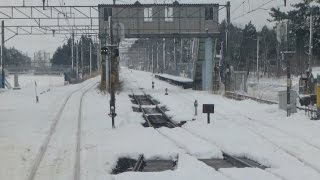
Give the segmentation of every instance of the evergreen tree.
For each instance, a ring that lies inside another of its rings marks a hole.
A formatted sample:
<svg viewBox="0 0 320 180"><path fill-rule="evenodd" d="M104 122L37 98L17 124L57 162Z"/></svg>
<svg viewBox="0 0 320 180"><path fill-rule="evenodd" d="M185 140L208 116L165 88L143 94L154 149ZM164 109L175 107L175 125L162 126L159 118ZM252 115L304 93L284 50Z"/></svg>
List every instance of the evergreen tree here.
<svg viewBox="0 0 320 180"><path fill-rule="evenodd" d="M92 67L93 69L97 69L97 57L95 52L97 52L97 47L93 45L91 37L85 36L81 36L79 42L82 42L74 45L74 67L76 64L76 46L78 46L79 67L81 67L82 66L81 57L83 54L83 65L84 67L89 66L90 56L90 43L92 43ZM67 42L67 44L64 44L57 49L54 54L51 60L52 64L55 65L71 65L72 63L72 56L71 52L72 44L72 40L70 37Z"/></svg>
<svg viewBox="0 0 320 180"><path fill-rule="evenodd" d="M254 69L254 65L256 52L257 38L257 31L254 25L250 21L245 27L243 30L243 39L242 39L240 51L241 51L241 59L242 67L249 71L250 69Z"/></svg>
<svg viewBox="0 0 320 180"><path fill-rule="evenodd" d="M310 15L313 14L313 54L316 58L316 65L320 65L320 8L320 4L319 0L315 1L305 0L304 1L293 5L294 9L288 12L282 12L278 9L272 8L270 14L273 21L280 21L285 19L289 20L289 42L295 42L295 45L289 44L289 50L296 50L296 60L294 65L301 74L305 68L306 70L306 65L308 53L309 45L309 40L310 32L309 34L310 24Z"/></svg>
<svg viewBox="0 0 320 180"><path fill-rule="evenodd" d="M19 65L30 66L31 64L31 58L25 55L20 51L16 49L13 47L12 47L8 49L6 48L4 48L4 60L3 64L6 65Z"/></svg>

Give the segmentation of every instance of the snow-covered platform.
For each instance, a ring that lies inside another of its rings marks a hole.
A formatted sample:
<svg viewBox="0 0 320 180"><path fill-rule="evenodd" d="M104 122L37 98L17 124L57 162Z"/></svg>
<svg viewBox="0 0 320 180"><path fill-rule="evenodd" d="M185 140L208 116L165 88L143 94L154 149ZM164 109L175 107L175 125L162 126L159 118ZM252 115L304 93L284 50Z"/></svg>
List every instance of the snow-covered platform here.
<svg viewBox="0 0 320 180"><path fill-rule="evenodd" d="M185 89L194 87L193 86L193 80L188 78L177 76L175 76L167 74L155 74L155 77L161 80L163 80L175 85L181 86Z"/></svg>

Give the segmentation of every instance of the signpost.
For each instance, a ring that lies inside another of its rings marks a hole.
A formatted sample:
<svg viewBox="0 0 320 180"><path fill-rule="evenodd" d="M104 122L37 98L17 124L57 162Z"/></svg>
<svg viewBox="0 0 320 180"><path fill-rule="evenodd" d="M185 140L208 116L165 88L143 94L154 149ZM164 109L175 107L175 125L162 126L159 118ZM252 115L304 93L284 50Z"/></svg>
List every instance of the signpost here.
<svg viewBox="0 0 320 180"><path fill-rule="evenodd" d="M203 104L203 113L207 113L207 123L210 124L210 115L211 113L214 114L214 104Z"/></svg>

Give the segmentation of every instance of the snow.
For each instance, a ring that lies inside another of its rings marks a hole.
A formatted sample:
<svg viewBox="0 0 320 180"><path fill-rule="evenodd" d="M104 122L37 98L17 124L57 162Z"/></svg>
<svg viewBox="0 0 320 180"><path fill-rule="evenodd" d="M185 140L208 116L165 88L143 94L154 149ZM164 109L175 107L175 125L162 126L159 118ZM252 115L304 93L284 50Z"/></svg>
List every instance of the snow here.
<svg viewBox="0 0 320 180"><path fill-rule="evenodd" d="M149 173L129 172L125 173L114 176L114 180L126 180L130 179L131 180L155 179L164 180L162 179L171 180L178 180L176 179L185 180L192 180L196 179L207 180L217 179L222 180L229 180L229 178L227 178L220 173L209 167L196 159L195 158L185 154L180 154L179 159L178 166L176 170L174 171L167 171L155 173Z"/></svg>
<svg viewBox="0 0 320 180"><path fill-rule="evenodd" d="M281 180L281 179L264 171L260 169L254 168L246 168L242 169L236 168L232 168L228 169L220 169L219 171L221 172L228 177L235 180L256 180L258 176L258 178L260 180Z"/></svg>
<svg viewBox="0 0 320 180"><path fill-rule="evenodd" d="M18 76L18 80L20 88L23 88L30 87L34 86L35 82L37 83L37 87L42 91L39 91L39 93L44 90L51 89L49 88L63 86L64 84L64 76L62 75L42 75L24 74L19 74ZM14 75L10 75L7 77L6 78L12 87L14 87Z"/></svg>
<svg viewBox="0 0 320 180"><path fill-rule="evenodd" d="M193 80L188 78L176 76L171 75L167 74L155 74L158 76L162 77L176 81L183 82L193 82Z"/></svg>
<svg viewBox="0 0 320 180"><path fill-rule="evenodd" d="M75 85L61 86L59 78L53 80L51 90L41 95L39 104L35 102L33 83L28 83L19 91L8 90L0 93L0 179L10 179L15 180L26 179L35 163L36 158L62 105L67 99L71 95L48 145L47 149L35 175L35 179L73 179L76 155L78 111L82 93L88 90L83 99L81 126L80 157L80 173L81 179L93 179L97 180L114 179L118 180L133 179L208 179L231 180L253 180L260 179L277 180L281 179L292 180L299 180L303 179L316 180L320 179L320 142L319 121L310 121L304 112L299 112L287 118L285 112L278 109L278 105L265 105L250 100L236 101L202 91L195 91L178 87L154 78L151 73L131 70L122 67L120 76L123 83L122 91L116 94L116 107L115 130L111 125L111 119L108 114L110 96L99 91L96 87L99 77ZM141 88L169 109L168 113L176 123L186 119L187 122L183 127L170 129L166 128L146 128L141 125L144 121L141 113L133 112L130 96L133 92L142 94ZM137 159L142 153L146 159L164 159L173 160L178 159L178 164L175 169L161 172L127 172L112 176L111 172L120 157L127 157ZM197 159L222 158L222 152L241 157L245 157L268 167L265 171L254 168L236 168L215 170ZM207 115L200 112L203 103L215 103L215 114L211 114L211 124L207 124ZM40 88L49 88L48 77L39 75ZM198 116L194 115L193 100L199 100ZM164 95L165 88L169 88L169 95ZM155 90L151 86L151 81L155 81Z"/></svg>
<svg viewBox="0 0 320 180"><path fill-rule="evenodd" d="M284 77L277 78L273 77L269 78L264 77L259 79L259 82L256 77L250 77L248 80L248 90L247 95L259 98L273 101L278 102L279 100L278 93L279 91L283 91L287 89L287 78L283 76ZM299 77L292 77L292 89L297 92L299 91Z"/></svg>
<svg viewBox="0 0 320 180"><path fill-rule="evenodd" d="M0 152L0 179L5 179L18 180L25 179L29 172L40 147L41 146L49 131L51 124L64 100L65 100L68 94L82 86L82 84L78 85L72 85L64 87L54 87L53 90L39 96L40 101L36 104L33 84L28 84L20 90L10 90L0 94L1 103L0 104ZM44 82L48 80L45 76L42 80L39 76L40 82ZM49 86L40 86L44 89L49 88Z"/></svg>
<svg viewBox="0 0 320 180"><path fill-rule="evenodd" d="M204 140L194 136L180 128L171 129L165 128L161 128L159 131L167 137L173 141L181 148L186 150L186 153L198 158L199 159L212 159L210 158L222 159L222 153L218 147L205 141Z"/></svg>
<svg viewBox="0 0 320 180"><path fill-rule="evenodd" d="M309 179L319 179L318 162L317 158L312 160L311 156L320 155L320 150L311 145L319 145L319 142L315 142L314 137L311 143L309 138L313 135L308 135L310 130L314 133L319 134L313 130L315 122L309 121L303 112L294 115L290 118L286 118L285 112L278 109L277 105L264 105L249 100L239 102L227 99L220 96L209 94L205 92L198 92L190 90L184 90L179 87L173 86L165 82L153 79L155 82L155 90L151 89L151 85L152 77L150 73L137 71L133 71L131 77L135 77L135 80L142 79L136 83L144 88L145 92L150 94L164 104L170 110L168 114L175 114L173 121L185 120L194 118L194 110L193 103L196 98L199 103L199 107L205 103L214 103L216 107L216 114L212 115L212 123L210 126L206 125L206 114L200 114L196 117L196 121L190 121L183 127L189 132L200 138L213 144L225 152L242 157L246 157L262 164L270 167L267 171L277 176L283 177L287 179L300 179L307 175ZM164 92L165 87L169 89L169 95L165 97ZM268 128L260 124L260 122L273 125ZM247 122L249 117L253 121L258 125ZM293 118L294 120L294 126L290 126ZM295 130L299 132L299 135L294 134ZM274 129L280 126L280 131Z"/></svg>

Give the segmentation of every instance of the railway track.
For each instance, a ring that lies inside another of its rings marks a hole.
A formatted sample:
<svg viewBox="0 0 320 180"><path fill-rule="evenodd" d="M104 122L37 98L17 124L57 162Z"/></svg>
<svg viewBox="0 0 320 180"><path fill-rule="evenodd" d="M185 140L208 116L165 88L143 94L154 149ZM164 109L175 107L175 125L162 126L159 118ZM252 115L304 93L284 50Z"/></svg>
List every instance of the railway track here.
<svg viewBox="0 0 320 180"><path fill-rule="evenodd" d="M89 81L79 88L73 91L69 94L68 95L63 102L58 112L54 118L52 123L48 134L41 146L39 150L38 154L37 154L32 166L30 172L27 177L27 180L34 180L38 171L40 164L42 161L48 149L49 144L52 138L56 131L58 123L59 123L62 118L63 114L68 103L73 95L80 91L84 89L86 89L85 91L81 93L81 101L80 108L82 108L82 100L83 96L97 83L93 83L91 79ZM74 178L79 177L79 172L77 169L81 167L78 165L80 161L80 155L79 157L80 149L80 142L81 128L81 124L79 125L78 123L77 128L78 126L77 135L77 149L76 147L78 153L77 154L75 165L75 173ZM81 120L81 112L79 112L78 122L82 121Z"/></svg>
<svg viewBox="0 0 320 180"><path fill-rule="evenodd" d="M314 164L313 163L306 160L297 153L291 150L284 147L270 138L266 135L257 131L254 124L250 124L250 120L251 121L255 120L254 119L244 115L242 116L249 120L247 121L245 124L242 119L240 123L235 120L230 120L232 121L238 125L246 128L261 138L265 140L279 149L280 149L296 159L306 165L320 174L320 169ZM319 155L320 154L320 150L319 146L317 146L311 143L305 139L296 135L287 132L275 127L268 125L257 120L253 121L258 124L263 127L272 129L285 136L292 137L296 138L300 143L303 147L305 147L309 146L309 150L311 148L317 151Z"/></svg>
<svg viewBox="0 0 320 180"><path fill-rule="evenodd" d="M163 127L174 128L179 126L173 122L164 112L150 96L146 95L143 91L144 94L139 96L135 95L132 89L132 96L137 103L139 107L140 110L142 111L144 119L146 120L148 126L151 127L156 128ZM155 107L152 109L142 107L145 105L150 106L150 105Z"/></svg>
<svg viewBox="0 0 320 180"><path fill-rule="evenodd" d="M131 90L133 95L131 96L137 103L141 112L143 113L143 116L147 123L148 127L152 127L157 130L157 132L174 143L175 144L182 149L184 148L177 145L176 141L156 129L160 127L175 128L181 128L190 134L194 136L195 135L188 130L173 122L165 113L161 108L157 106L157 103L155 103L151 96L146 95L146 94L140 87L140 91L144 94L139 96L135 94L133 90ZM240 168L247 167L264 169L268 168L259 164L248 159L235 157L227 153L222 151L223 156L223 160L209 159L198 159L205 163L209 166L214 167L218 165L222 167L236 167ZM157 111L150 114L144 109L144 103L149 102L152 104L146 103L147 106L153 105ZM144 158L140 156L135 166L134 170L140 171L137 167L143 167L144 162ZM201 139L208 143L212 144L212 143L205 139L201 137ZM214 145L218 147L217 144L213 144ZM157 118L153 117L157 116Z"/></svg>
<svg viewBox="0 0 320 180"><path fill-rule="evenodd" d="M158 107L157 103L149 96L143 91L143 89L138 82L134 80L134 79L130 73L128 73L129 77L133 80L129 82L131 83L134 82L138 85L136 87L142 92L143 96L147 101L151 102L151 104L146 104L149 105L154 105L160 114L161 114L162 118L168 126L166 127L171 128L181 128L183 129L190 134L207 142L214 145L215 146L219 147L218 145L207 140L202 137L195 134L175 123L168 117L162 109ZM220 149L222 152L223 156L223 160L225 160L236 167L247 167L264 169L268 167L266 167L250 160L245 158L241 159L224 152ZM149 119L148 115L144 109L140 99L138 97L131 88L132 93L132 97L134 98L143 114L144 119L145 119L149 127L153 127L160 134L171 141L175 144L182 149L184 149L185 148L179 146L176 141L175 141L171 138L157 130L157 128L158 127L152 126L155 124ZM139 158L139 159L136 164L142 164L143 158ZM208 163L204 160L200 160L210 166L210 162Z"/></svg>
<svg viewBox="0 0 320 180"><path fill-rule="evenodd" d="M98 84L96 82L95 84L86 90L81 96L80 104L79 108L78 119L77 138L76 155L75 167L74 174L74 180L80 180L81 162L81 147L82 125L82 115L83 99L85 95L86 94L96 85Z"/></svg>
<svg viewBox="0 0 320 180"><path fill-rule="evenodd" d="M320 154L320 146L314 144L310 142L306 139L295 134L290 133L279 128L263 122L257 120L246 115L244 115L242 116L250 121L253 121L264 127L273 129L284 135L293 137L297 139L304 144L313 148L319 152ZM251 131L253 131L260 136L276 146L280 149L293 156L301 162L307 165L318 172L319 173L320 173L320 169L311 164L303 159L298 157L293 153L286 149L276 144L270 139L266 137L260 133L256 132L252 127ZM238 94L233 92L229 92L227 96L240 96L240 100L247 99L255 100L256 101L261 103L270 104L278 104L278 103L266 100L261 100L249 96L241 95ZM297 107L297 109L305 111L316 112L315 110L299 107Z"/></svg>
<svg viewBox="0 0 320 180"><path fill-rule="evenodd" d="M240 126L244 127L248 129L259 137L265 140L288 154L317 172L320 173L320 169L316 167L312 164L299 157L295 154L288 150L282 147L277 144L271 139L260 133L254 128L250 128L247 126L252 126L247 123L243 123L241 120L241 123L240 123L233 119L231 119L224 114L217 112L215 112L222 116L236 124ZM270 128L282 134L296 138L300 141L306 145L310 146L310 147L315 149L320 152L320 147L316 145L313 144L306 139L297 135L288 132L281 129L255 119L248 116L242 114L242 116L250 121L257 123L262 126L268 128ZM183 97L182 99L183 99L189 102L189 103L194 101L188 97L181 94L175 93L175 95ZM261 103L268 102L267 104L275 104L277 103L270 101L265 100L261 101L257 101ZM253 98L254 101L257 98ZM241 114L241 111L237 113ZM189 131L191 133L195 135L194 133ZM201 138L203 137L199 136L197 137ZM248 97L250 96L246 96L244 97ZM299 110L303 110L305 109L301 109ZM171 94L173 94L172 91ZM241 100L243 100L242 97Z"/></svg>
<svg viewBox="0 0 320 180"><path fill-rule="evenodd" d="M280 145L273 140L260 133L254 128L250 126L246 125L245 126L242 124L238 122L233 122L236 124L244 127L251 131L259 137L268 142L297 160L311 169L318 173L320 173L320 168L307 160L306 160L290 150L290 149L285 148ZM285 135L293 137L297 139L306 145L319 151L320 151L320 147L316 145L313 144L306 139L297 135L290 133L279 128L253 119L251 117L245 116L243 116L249 120L247 121L253 121L258 123L262 126L273 129L273 130L277 131L282 134ZM232 92L226 92L226 97L231 99L240 100L250 99L260 103L267 104L278 104L277 102L261 99L244 95L239 94ZM180 99L184 99L188 104L192 105L193 103L197 98L189 94L187 96L180 93L171 92L171 95L172 94L183 97ZM210 141L209 141L205 138L194 133L189 131L188 129L184 129L195 136L208 142L212 142ZM297 107L298 110L307 111L314 113L315 111L313 110L301 107ZM270 173L276 176L281 179L286 179L271 171L267 171ZM223 113L222 115L226 117ZM212 144L216 145L215 143ZM191 98L193 97L194 99ZM231 118L226 118L229 119Z"/></svg>
<svg viewBox="0 0 320 180"><path fill-rule="evenodd" d="M320 152L320 146L315 145L310 142L306 139L295 134L290 133L281 129L278 127L273 126L264 122L260 121L246 115L241 115L250 121L254 121L255 123L259 123L261 125L265 127L271 128L280 132L281 133L294 137L304 142L304 143L309 145L319 150ZM176 93L174 94L183 98L181 99L187 100L190 105L193 101L193 99L190 99L190 97L182 95L183 94ZM267 104L277 104L276 102L265 100L264 100L260 102L262 102L266 101L270 103ZM225 115L218 112L216 113L218 113L226 118L231 119L225 116ZM304 110L303 108L300 110ZM196 97L193 98L196 99ZM241 114L241 112L238 113ZM250 96L245 96L248 97ZM255 97L254 99L256 99Z"/></svg>
<svg viewBox="0 0 320 180"><path fill-rule="evenodd" d="M296 159L307 166L308 167L314 170L319 173L320 173L319 169L317 168L313 165L301 158L296 156L297 155L288 150L281 147L274 142L270 139L262 135L258 132L254 131L253 133L256 134L263 139L272 144L276 147L282 150L290 156ZM276 102L270 101L251 97L249 96L240 95L240 98L237 93L236 99L234 94L232 98L235 99L239 100L250 99L256 101L260 103L269 104L279 104ZM188 96L188 97L177 93L171 92L171 94L175 94L175 95L183 97L184 100L191 104L193 103L196 98L197 100L197 98L191 95L195 99L191 99L189 95ZM297 138L306 144L311 146L316 149L320 150L318 146L314 145L306 140L298 136L294 135L293 137L299 137ZM255 164L255 162L245 161L239 162L239 164L241 168L241 164L245 163L247 165L252 165L248 167L256 167L260 166L259 164ZM194 133L189 131L189 130L182 127L185 130L197 137L206 141L207 142L211 143L213 142L209 141L205 138ZM281 133L288 135L292 135L291 134L280 129L272 126L266 126L268 127L278 131ZM267 171L270 173L281 179L285 179L286 178L280 176L276 173L271 172L273 171ZM300 110L309 111L309 109L304 108L300 107L296 107ZM226 154L228 158L228 154L224 153L223 154L225 159ZM252 121L252 118L248 117L247 118ZM250 131L253 131L252 128L249 128ZM266 167L260 167L259 168L263 169ZM212 143L216 146L218 144ZM263 124L261 125L265 126L267 125ZM211 162L207 163L208 165ZM259 121L256 122L260 123ZM233 122L236 123L237 125L237 122ZM206 163L207 162L203 161L204 162Z"/></svg>

